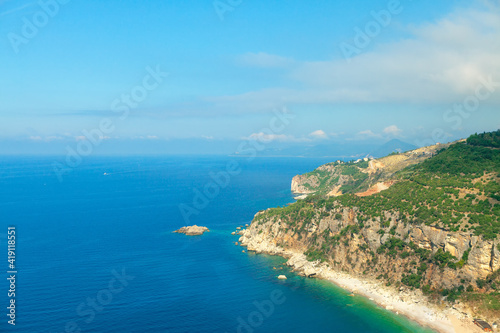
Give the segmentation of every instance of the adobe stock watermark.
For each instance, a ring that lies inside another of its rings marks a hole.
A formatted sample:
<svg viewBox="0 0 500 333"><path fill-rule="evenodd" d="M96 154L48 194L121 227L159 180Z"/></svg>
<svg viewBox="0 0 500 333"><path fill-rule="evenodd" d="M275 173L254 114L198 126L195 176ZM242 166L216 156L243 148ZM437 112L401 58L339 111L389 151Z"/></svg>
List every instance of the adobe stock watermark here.
<svg viewBox="0 0 500 333"><path fill-rule="evenodd" d="M224 16L225 16L227 12L231 12L233 11L243 3L243 0L216 0L212 3L216 13L221 21L224 21Z"/></svg>
<svg viewBox="0 0 500 333"><path fill-rule="evenodd" d="M221 190L226 188L230 184L231 178L240 174L242 170L240 162L236 159L232 159L226 165L225 170L218 172L208 172L211 180L200 189L195 187L193 190L193 198L190 204L180 203L178 207L186 224L189 225L191 216L200 214L200 212L208 206L210 202L218 196ZM288 112L285 107L278 111L274 111L274 115L270 121L268 127L261 129L260 135L253 139L246 139L239 144L237 151L240 156L245 157L247 161L251 162L256 158L259 152L263 151L273 136L283 133L285 129L296 116Z"/></svg>
<svg viewBox="0 0 500 333"><path fill-rule="evenodd" d="M369 46L374 39L382 32L383 28L387 27L391 24L393 17L402 13L404 8L399 0L390 0L387 4L386 8L379 11L371 10L370 15L373 19L366 23L363 28L357 27L354 28L355 35L351 43L343 42L338 45L345 59L349 62L353 56L361 54L363 49ZM406 0L409 1L413 0Z"/></svg>
<svg viewBox="0 0 500 333"><path fill-rule="evenodd" d="M53 162L52 169L61 183L63 180L63 176L79 166L83 163L83 158L93 153L94 149L102 143L109 135L115 131L117 123L115 118L102 118L97 127L89 130L87 129L82 130L81 135L74 146L67 145L65 159L63 163L57 161ZM154 69L148 65L145 69L147 73L143 78L141 84L134 86L129 93L125 93L113 100L110 106L110 110L118 116L118 120L123 121L129 116L130 111L138 107L140 103L144 101L153 90L157 89L168 75L168 73L162 72L158 64Z"/></svg>
<svg viewBox="0 0 500 333"><path fill-rule="evenodd" d="M251 312L246 316L238 316L237 320L236 333L253 333L264 324L266 319L270 318L275 312L278 306L284 304L287 300L287 299L283 291L279 289L275 289L270 292L269 298L262 301L255 301L251 304L254 306L255 310ZM300 288L300 282L295 278L293 284L288 286L293 293Z"/></svg>
<svg viewBox="0 0 500 333"><path fill-rule="evenodd" d="M471 115L479 110L481 103L489 99L494 92L500 87L500 82L494 80L491 74L488 78L481 77L477 78L480 83L474 88L474 93L467 96L463 99L461 103L457 103L455 104L444 112L443 117L444 122L448 124L450 128L456 130L460 128L464 120L469 118ZM436 144L438 142L445 142L447 138L446 131L441 128L435 128L431 134L431 138L422 141L416 140L417 146L422 147Z"/></svg>
<svg viewBox="0 0 500 333"><path fill-rule="evenodd" d="M273 315L275 311L277 306L284 304L287 300L286 297L282 291L278 289L274 289L270 294L268 299L261 301L255 301L252 303L256 309L251 312L245 317L239 316L237 319L238 325L236 328L236 333L253 333L257 329L262 326L266 319L267 319Z"/></svg>
<svg viewBox="0 0 500 333"><path fill-rule="evenodd" d="M20 46L28 44L33 39L37 36L40 30L47 26L51 19L55 17L59 13L61 6L70 2L72 0L39 0L37 3L40 9L29 18L25 16L22 19L22 26L20 30L20 34L13 32L8 32L7 37L13 50L16 54L20 52Z"/></svg>
<svg viewBox="0 0 500 333"><path fill-rule="evenodd" d="M129 285L130 281L134 280L135 276L128 275L123 267L120 273L113 269L111 273L113 277L109 281L107 287L98 291L93 297L87 297L87 299L76 307L75 311L78 318L72 321L68 321L65 325L64 331L61 333L79 333L83 331L82 326L92 323L95 319L98 313L103 312L106 306L112 303L114 297L122 292Z"/></svg>

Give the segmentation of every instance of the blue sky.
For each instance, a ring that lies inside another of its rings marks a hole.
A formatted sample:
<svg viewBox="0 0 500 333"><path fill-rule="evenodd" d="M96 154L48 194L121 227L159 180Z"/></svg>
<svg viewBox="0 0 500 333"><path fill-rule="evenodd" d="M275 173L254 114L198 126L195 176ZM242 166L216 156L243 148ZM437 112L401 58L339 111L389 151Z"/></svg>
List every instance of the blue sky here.
<svg viewBox="0 0 500 333"><path fill-rule="evenodd" d="M215 152L231 152L241 140L255 139L292 144L383 142L396 138L415 144L454 140L477 131L493 130L500 127L500 41L500 6L498 1L477 0L469 1L392 0L316 1L213 1L44 0L38 1L0 0L0 153L25 152L65 153L64 147L86 139L82 132L98 128L102 119L113 119L113 130L102 135L102 152L109 152L106 146L126 152L128 147L154 147L155 151L168 153L173 143L181 144L187 152L198 152L196 145ZM161 72L163 78L123 117L113 111L112 102L134 92L144 92L143 82L152 69ZM296 116L282 132L269 134L263 132L273 117L273 110L285 108Z"/></svg>

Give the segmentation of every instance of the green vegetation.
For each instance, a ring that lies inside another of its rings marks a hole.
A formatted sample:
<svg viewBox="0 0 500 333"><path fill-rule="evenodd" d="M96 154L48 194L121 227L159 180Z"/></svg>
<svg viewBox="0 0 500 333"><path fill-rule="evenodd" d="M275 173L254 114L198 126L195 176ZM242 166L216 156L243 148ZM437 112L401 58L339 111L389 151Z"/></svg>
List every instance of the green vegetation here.
<svg viewBox="0 0 500 333"><path fill-rule="evenodd" d="M424 175L424 181L428 180L429 176L444 176L444 179L433 177L435 181L431 185L452 185L456 184L456 179L453 179L453 176L462 175L471 180L478 175L482 176L486 172L498 172L500 165L500 151L488 147L468 145L464 143L458 143L451 146L447 149L439 153L433 158L429 159L414 167Z"/></svg>
<svg viewBox="0 0 500 333"><path fill-rule="evenodd" d="M303 175L306 179L303 184L303 185L307 190L312 191L317 194L323 195L329 192L338 182L341 176L347 176L350 178L351 182L340 189L345 193L354 193L354 190L361 186L368 178L368 174L360 171L369 167L369 161L364 161L364 160L357 163L353 161L346 163L343 162L339 163L336 162L327 164L322 167L312 171Z"/></svg>
<svg viewBox="0 0 500 333"><path fill-rule="evenodd" d="M432 260L442 268L446 266L446 265L451 268L456 268L455 263L456 258L453 256L448 252L443 251L442 249L438 249L438 250L433 256Z"/></svg>
<svg viewBox="0 0 500 333"><path fill-rule="evenodd" d="M467 140L467 144L474 146L479 146L496 148L500 148L500 129L495 132L479 134L477 134L470 136Z"/></svg>
<svg viewBox="0 0 500 333"><path fill-rule="evenodd" d="M311 248L309 250L305 252L305 253L307 260L311 261L315 261L318 260L322 262L326 261L327 259L326 255L320 250L319 250Z"/></svg>
<svg viewBox="0 0 500 333"><path fill-rule="evenodd" d="M470 254L470 248L463 253L462 258L459 262L456 263L456 267L461 268L468 262L469 252Z"/></svg>
<svg viewBox="0 0 500 333"><path fill-rule="evenodd" d="M466 289L462 286L459 287L451 289L444 289L439 293L443 296L446 296L446 300L452 303L456 301L459 297L460 298L465 290Z"/></svg>
<svg viewBox="0 0 500 333"><path fill-rule="evenodd" d="M310 261L327 261L332 265L363 263L363 274L375 274L389 284L402 285L412 288L420 288L427 294L438 299L444 297L449 301L472 299L471 301L479 303L486 299L492 303L484 305L488 310L500 306L497 290L500 286L500 270L483 279L454 281L451 289L434 289L429 277L446 270L461 270L469 260L470 249L466 251L458 258L442 249L432 251L420 247L412 241L411 229L421 225L433 226L448 232L463 232L477 235L487 240L496 239L500 233L500 153L498 149L500 131L471 136L467 141L454 144L419 164L410 166L396 173L392 178L396 183L386 190L370 196L360 197L354 195L366 187L368 176L362 169L368 166L368 162L335 164L333 171L317 170L309 174L315 176L319 182L321 190L315 194L288 206L266 210L254 219L259 224L268 222L277 223L287 234L287 239L301 240L308 249L305 254ZM341 176L351 180L340 189L346 194L336 197L328 197L324 195L333 183L337 183ZM376 249L371 246L373 236L386 241ZM476 294L478 290L495 294L490 298L482 298ZM338 247L343 258L334 258ZM367 228L375 228L371 235L363 231ZM500 243L496 247L500 252Z"/></svg>
<svg viewBox="0 0 500 333"><path fill-rule="evenodd" d="M472 306L477 308L479 312L485 315L493 315L498 314L498 311L500 311L500 293L496 292L490 293L489 294L468 292L462 295L461 299L466 302Z"/></svg>
<svg viewBox="0 0 500 333"><path fill-rule="evenodd" d="M420 281L422 280L422 276L421 276L417 274L412 274L408 275L403 275L403 278L401 279L401 283L411 287L420 288Z"/></svg>
<svg viewBox="0 0 500 333"><path fill-rule="evenodd" d="M354 193L368 177L368 174L361 171L359 167L358 167L362 162L353 165L349 165L342 170L342 175L351 176L352 180L350 183L343 186L339 189L344 193Z"/></svg>
<svg viewBox="0 0 500 333"><path fill-rule="evenodd" d="M341 230L340 233L341 236L345 236L347 234L358 234L360 231L360 226L358 225L349 225Z"/></svg>
<svg viewBox="0 0 500 333"><path fill-rule="evenodd" d="M476 235L481 235L486 239L495 239L500 232L500 183L498 178L500 171L500 150L479 146L472 146L462 143L457 143L440 152L434 157L418 165L404 169L397 176L399 181L389 189L378 194L361 198L354 195L346 195L333 199L347 207L358 207L363 214L370 218L382 217L384 211L399 212L404 220L414 224L422 224L433 225L445 228L451 231L468 230L473 230Z"/></svg>
<svg viewBox="0 0 500 333"><path fill-rule="evenodd" d="M369 167L369 161L364 161L364 160L358 163L356 163L356 165L358 168L365 169Z"/></svg>

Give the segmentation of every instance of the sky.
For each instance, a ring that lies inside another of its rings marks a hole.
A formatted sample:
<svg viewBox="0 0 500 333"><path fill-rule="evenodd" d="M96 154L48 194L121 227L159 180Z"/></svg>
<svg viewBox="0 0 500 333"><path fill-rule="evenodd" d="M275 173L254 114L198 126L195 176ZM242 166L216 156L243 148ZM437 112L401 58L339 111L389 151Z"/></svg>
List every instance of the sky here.
<svg viewBox="0 0 500 333"><path fill-rule="evenodd" d="M383 143L395 138L419 146L459 139L472 133L500 129L500 1L486 0L450 1L412 0L288 1L243 0L163 1L99 0L42 0L38 1L0 0L0 154L27 153L67 154L69 147L75 150L85 142L97 153L232 153L243 142L254 140L264 144L302 145Z"/></svg>

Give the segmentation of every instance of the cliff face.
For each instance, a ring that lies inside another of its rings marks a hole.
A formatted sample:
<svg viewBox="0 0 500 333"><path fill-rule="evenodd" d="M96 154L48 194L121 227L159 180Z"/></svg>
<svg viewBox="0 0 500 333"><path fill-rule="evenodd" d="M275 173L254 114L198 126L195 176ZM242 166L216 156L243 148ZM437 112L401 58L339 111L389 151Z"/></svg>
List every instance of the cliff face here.
<svg viewBox="0 0 500 333"><path fill-rule="evenodd" d="M352 193L353 188L349 184L356 183L357 190L367 190L371 187L379 186L388 180L397 172L411 165L417 164L435 155L438 150L447 148L450 144L439 144L437 145L421 148L408 152L389 156L378 159L366 159L353 163L336 162L323 165L311 172L306 174L293 177L291 187L292 192L299 194L309 194L313 193L337 196L343 193Z"/></svg>
<svg viewBox="0 0 500 333"><path fill-rule="evenodd" d="M500 252L498 248L499 240L485 240L469 233L451 232L425 225L414 226L410 224L398 223L399 218L398 214L387 213L384 217L392 222L385 228L381 228L379 219L366 221L363 228L356 232L355 227L359 225L358 210L338 207L335 214L327 214L321 210L309 224L299 226L305 232L301 235L288 228L286 223L276 216L270 218L264 217L253 223L248 229L244 230L240 242L250 250L272 254L290 256L291 253L302 253L313 252L315 248L328 248L328 257L322 258L334 269L358 275L366 275L374 277L384 276L387 281L398 282L413 271L424 270L417 264L421 264L419 249L428 251L428 258L434 258L440 251L449 253L459 259L468 251L468 258L461 268L445 266L437 259L427 264L420 284L429 286L434 289L450 289L464 284L472 284L479 279L485 279L500 268ZM401 240L401 245L383 253L380 249L389 242L395 243L394 239ZM381 230L390 230L395 234L381 232Z"/></svg>
<svg viewBox="0 0 500 333"><path fill-rule="evenodd" d="M314 184L311 186L316 187L318 183L318 178L313 176L309 177L308 177L304 175L297 175L292 179L291 186L291 190L293 193L300 194L309 194L314 192L315 191L305 184Z"/></svg>
<svg viewBox="0 0 500 333"><path fill-rule="evenodd" d="M314 193L314 195L283 208L273 208L257 213L250 227L242 232L240 242L250 250L289 257L289 263L305 275L316 274L320 277L324 268L382 281L388 285L417 289L433 297L454 303L458 298L471 302L476 309L488 312L491 318L500 318L496 303L500 304L500 239L500 131L476 137L471 142L463 140L449 145L438 145L380 159L355 163L336 162L324 165L310 173L294 177L291 190L298 193Z"/></svg>

